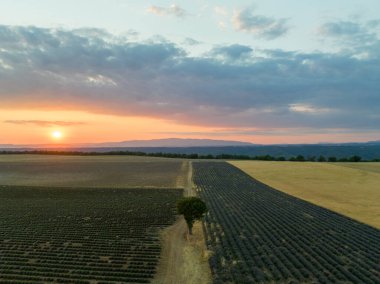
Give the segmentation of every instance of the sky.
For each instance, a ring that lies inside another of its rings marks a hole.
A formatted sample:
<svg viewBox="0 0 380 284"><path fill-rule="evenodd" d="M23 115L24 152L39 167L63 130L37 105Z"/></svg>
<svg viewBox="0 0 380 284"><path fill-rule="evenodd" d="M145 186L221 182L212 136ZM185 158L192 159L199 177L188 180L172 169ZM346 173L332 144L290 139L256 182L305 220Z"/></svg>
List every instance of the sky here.
<svg viewBox="0 0 380 284"><path fill-rule="evenodd" d="M58 0L0 0L0 144L84 143L166 138L201 138L244 141L262 144L293 143L353 142L380 140L380 0L264 1L196 1Z"/></svg>

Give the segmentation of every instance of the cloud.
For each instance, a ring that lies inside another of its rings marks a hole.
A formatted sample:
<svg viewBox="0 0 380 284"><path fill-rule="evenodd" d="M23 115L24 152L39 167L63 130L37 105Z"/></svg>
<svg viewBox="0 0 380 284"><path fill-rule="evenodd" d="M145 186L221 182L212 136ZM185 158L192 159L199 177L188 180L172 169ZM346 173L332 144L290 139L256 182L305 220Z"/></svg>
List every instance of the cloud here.
<svg viewBox="0 0 380 284"><path fill-rule="evenodd" d="M291 136L323 134L349 134L353 131L349 129L331 128L318 129L306 128L282 128L284 129L269 128L257 129L243 128L241 129L224 129L214 130L213 132L207 131L172 131L150 132L156 134L160 134L172 136L188 136L186 137L196 136L194 137L204 136L223 137L230 136L234 137L239 136L250 136L254 137L261 136ZM356 129L355 132L356 134L375 133L377 132L372 132L367 129Z"/></svg>
<svg viewBox="0 0 380 284"><path fill-rule="evenodd" d="M85 122L73 121L53 121L35 120L5 120L4 123L14 124L19 125L26 125L30 124L39 126L43 127L60 126L73 126L86 124Z"/></svg>
<svg viewBox="0 0 380 284"><path fill-rule="evenodd" d="M373 29L380 27L380 19L374 19L376 20L371 20L366 23L367 27Z"/></svg>
<svg viewBox="0 0 380 284"><path fill-rule="evenodd" d="M245 57L250 56L253 50L251 47L237 44L233 44L233 45L226 46L216 47L210 53L216 56L221 56L227 59L237 60Z"/></svg>
<svg viewBox="0 0 380 284"><path fill-rule="evenodd" d="M360 24L354 22L346 21L342 21L338 22L329 22L322 25L320 29L320 33L323 35L328 36L335 36L339 37L344 36L354 36L359 34L362 33L362 29L360 25Z"/></svg>
<svg viewBox="0 0 380 284"><path fill-rule="evenodd" d="M184 39L183 44L190 46L194 46L202 44L203 43L192 38L185 38L185 41Z"/></svg>
<svg viewBox="0 0 380 284"><path fill-rule="evenodd" d="M228 15L228 12L226 8L222 6L215 6L214 9L215 14L220 15L218 16L222 16L224 17Z"/></svg>
<svg viewBox="0 0 380 284"><path fill-rule="evenodd" d="M319 108L315 107L305 104L290 104L289 106L289 110L295 112L301 113L305 113L317 115L323 115L326 113L328 113L334 111L328 108Z"/></svg>
<svg viewBox="0 0 380 284"><path fill-rule="evenodd" d="M286 129L366 129L379 130L380 120L380 81L378 77L380 73L380 43L374 40L372 45L359 46L351 52L333 53L316 52L312 53L292 52L281 50L265 50L237 44L216 47L203 56L193 57L177 45L166 40L156 38L145 41L129 41L127 37L120 37L101 30L73 30L30 27L0 26L0 100L2 109L23 109L76 110L122 116L140 116L164 119L184 124L223 128ZM359 52L369 52L372 56L365 59L354 57Z"/></svg>
<svg viewBox="0 0 380 284"><path fill-rule="evenodd" d="M283 18L281 19L277 19L260 15L256 15L254 9L247 8L239 11L235 11L232 20L234 26L236 30L241 31L247 32L257 36L268 40L272 40L280 37L284 35L288 32L289 28L288 24L288 20Z"/></svg>
<svg viewBox="0 0 380 284"><path fill-rule="evenodd" d="M342 21L327 22L322 25L318 28L318 33L323 39L332 40L336 43L334 44L341 46L343 49L352 51L353 50L363 50L365 48L376 46L379 41L378 28L380 25L380 20L373 20L366 22L360 22L348 20L345 21L341 20Z"/></svg>
<svg viewBox="0 0 380 284"><path fill-rule="evenodd" d="M161 16L174 16L179 18L183 18L189 14L182 8L177 5L173 4L166 8L166 7L155 6L153 5L148 8L147 11L150 13Z"/></svg>

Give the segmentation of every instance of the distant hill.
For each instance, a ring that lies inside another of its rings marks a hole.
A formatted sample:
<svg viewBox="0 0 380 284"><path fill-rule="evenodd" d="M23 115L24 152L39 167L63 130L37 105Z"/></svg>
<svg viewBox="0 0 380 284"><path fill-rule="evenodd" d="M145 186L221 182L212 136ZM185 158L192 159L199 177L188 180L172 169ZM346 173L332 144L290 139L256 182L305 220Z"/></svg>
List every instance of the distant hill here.
<svg viewBox="0 0 380 284"><path fill-rule="evenodd" d="M253 146L254 144L247 142L235 141L223 140L201 139L192 139L170 138L165 139L137 140L114 142L92 143L66 144L22 144L24 145L16 144L0 144L0 149L15 148L99 148L140 147L210 147L233 146Z"/></svg>
<svg viewBox="0 0 380 284"><path fill-rule="evenodd" d="M35 148L41 149L54 148L104 148L147 147L212 147L235 146L253 146L254 144L247 142L224 140L200 139L192 139L170 138L165 139L137 140L114 142L92 143L66 144L25 144L21 145L13 144L0 144L0 149L17 148L22 148L24 149Z"/></svg>
<svg viewBox="0 0 380 284"><path fill-rule="evenodd" d="M101 143L87 144L87 147L199 147L232 146L250 146L255 145L248 142L234 141L223 140L201 139L192 139L170 138L166 139L139 140L126 141L118 142L111 142Z"/></svg>
<svg viewBox="0 0 380 284"><path fill-rule="evenodd" d="M118 142L87 144L65 145L54 146L48 145L0 145L0 150L11 150L17 151L38 149L47 150L94 152L127 151L151 153L160 153L211 155L217 155L226 154L233 155L262 156L269 155L277 158L280 157L290 158L302 154L305 158L322 155L326 157L347 158L356 155L361 157L366 160L380 159L380 141L374 141L362 143L320 144L308 144L268 145L258 145L244 142L201 139L181 139L171 138L169 139L142 140Z"/></svg>
<svg viewBox="0 0 380 284"><path fill-rule="evenodd" d="M11 144L0 144L0 149L13 148L17 147L17 145Z"/></svg>
<svg viewBox="0 0 380 284"><path fill-rule="evenodd" d="M378 141L371 141L367 142L367 144L376 145L380 145L380 140Z"/></svg>

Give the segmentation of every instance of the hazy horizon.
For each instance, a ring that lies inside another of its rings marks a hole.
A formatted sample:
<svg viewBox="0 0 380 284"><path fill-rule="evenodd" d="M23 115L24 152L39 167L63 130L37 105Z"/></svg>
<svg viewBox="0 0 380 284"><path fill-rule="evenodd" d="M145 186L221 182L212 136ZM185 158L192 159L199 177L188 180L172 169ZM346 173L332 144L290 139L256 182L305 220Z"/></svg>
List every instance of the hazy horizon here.
<svg viewBox="0 0 380 284"><path fill-rule="evenodd" d="M0 144L48 144L55 145L172 138L188 138L241 141L259 144L302 144L380 141L380 2L375 0L304 2L293 0L281 1L197 1L189 2L118 0L49 1L5 0L1 4L0 18Z"/></svg>
<svg viewBox="0 0 380 284"><path fill-rule="evenodd" d="M14 147L40 147L47 148L45 147L58 148L90 148L94 147L107 148L119 147L124 148L142 148L151 147L155 148L164 147L199 147L238 146L257 146L296 145L315 145L338 144L336 145L345 144L379 143L380 143L380 140L366 141L362 142L358 141L336 142L324 142L324 141L312 143L283 143L263 144L244 141L232 140L206 139L198 138L182 138L168 137L170 138L137 140L106 141L95 143L91 142L75 143L58 143L57 141L53 143L16 144L8 143L4 143L0 144L0 148L7 146Z"/></svg>

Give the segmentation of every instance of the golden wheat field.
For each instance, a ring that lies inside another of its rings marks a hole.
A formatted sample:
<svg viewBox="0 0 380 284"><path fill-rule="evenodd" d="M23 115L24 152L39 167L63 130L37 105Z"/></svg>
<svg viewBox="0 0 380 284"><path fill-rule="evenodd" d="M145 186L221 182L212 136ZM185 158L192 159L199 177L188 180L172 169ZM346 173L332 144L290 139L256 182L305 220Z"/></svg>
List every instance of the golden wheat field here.
<svg viewBox="0 0 380 284"><path fill-rule="evenodd" d="M230 163L236 166L258 180L274 188L297 197L342 214L380 229L380 163L339 163L291 162L244 161L231 161Z"/></svg>
<svg viewBox="0 0 380 284"><path fill-rule="evenodd" d="M367 171L378 173L380 173L380 163L378 162L366 162L364 163L340 163L337 165L341 166Z"/></svg>

